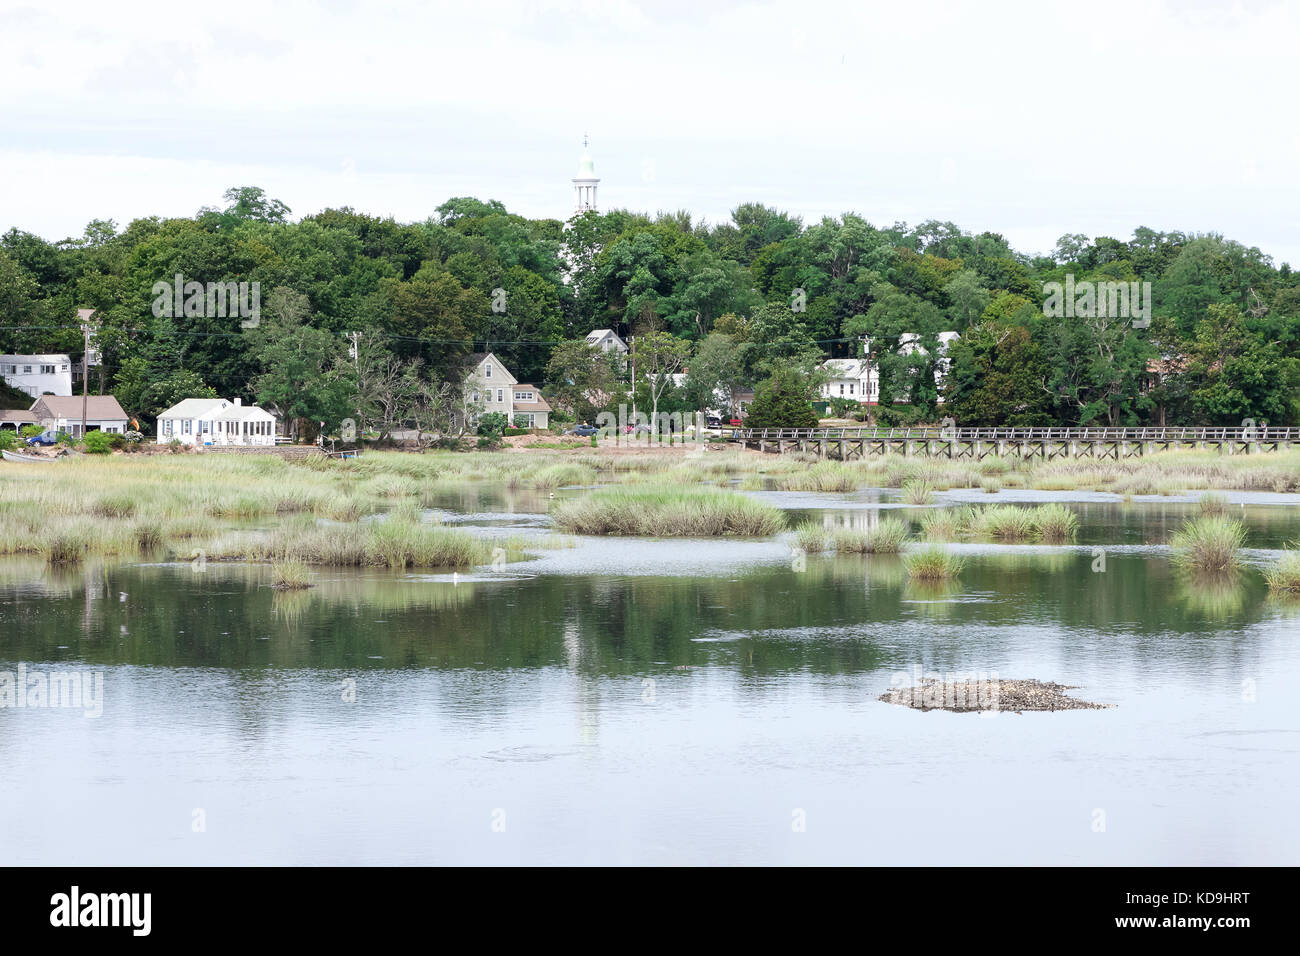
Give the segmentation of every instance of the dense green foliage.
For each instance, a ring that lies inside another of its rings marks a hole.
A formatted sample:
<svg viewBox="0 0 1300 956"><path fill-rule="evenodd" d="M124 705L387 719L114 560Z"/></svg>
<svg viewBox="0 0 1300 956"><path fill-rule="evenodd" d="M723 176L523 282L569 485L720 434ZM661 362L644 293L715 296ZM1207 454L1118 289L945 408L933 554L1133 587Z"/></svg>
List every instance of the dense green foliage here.
<svg viewBox="0 0 1300 956"><path fill-rule="evenodd" d="M13 227L0 238L0 352L67 352L80 356L76 308L97 309L94 344L104 357L91 388L114 393L131 414L151 417L181 397L217 394L260 402L287 420L336 425L348 416L380 434L402 423L444 421L466 355L495 352L520 381L541 385L560 417L585 419L631 398L630 365L584 347L582 339L592 328L611 328L646 344L637 372L638 405L660 411L728 405L748 387L786 402L797 379L805 402L816 394L815 366L826 357L860 357L865 342L880 371L880 420L901 422L950 415L962 424L1083 424L1296 422L1300 417L1300 280L1260 251L1220 237L1137 229L1130 240L1065 235L1050 255L1025 256L993 232L974 235L939 221L878 227L853 213L811 224L759 204L742 204L727 223L707 225L682 212L651 217L620 210L571 220L527 220L494 201L452 198L425 221L405 224L342 207L292 221L289 210L254 187L229 190L226 206L183 218L90 223L81 237L52 243ZM1043 282L1064 282L1068 274L1078 282L1151 282L1153 311L1149 328L1114 318L1055 318L1045 315ZM179 275L198 283L259 282L263 316L254 328L235 317L156 316L154 285ZM938 335L958 331L944 362ZM656 379L686 368L685 384Z"/></svg>

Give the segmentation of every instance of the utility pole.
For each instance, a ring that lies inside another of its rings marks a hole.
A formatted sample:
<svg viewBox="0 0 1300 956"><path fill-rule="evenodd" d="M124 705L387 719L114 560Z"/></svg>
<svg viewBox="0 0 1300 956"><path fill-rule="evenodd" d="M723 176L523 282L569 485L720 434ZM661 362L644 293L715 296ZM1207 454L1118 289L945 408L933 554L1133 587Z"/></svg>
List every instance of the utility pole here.
<svg viewBox="0 0 1300 956"><path fill-rule="evenodd" d="M361 393L361 380L359 362L359 332L354 331L349 334L352 340L351 351L355 367L357 392L358 398ZM358 402L356 427L358 431L354 437L354 441L357 447L361 447L361 440L362 412Z"/></svg>
<svg viewBox="0 0 1300 956"><path fill-rule="evenodd" d="M87 425L88 377L88 360L90 344L90 327L88 321L82 323L83 335L83 396L80 438L84 443Z"/></svg>
<svg viewBox="0 0 1300 956"><path fill-rule="evenodd" d="M635 353L635 335L629 334L628 338L631 363L632 409L632 419L635 430L636 414L636 376Z"/></svg>

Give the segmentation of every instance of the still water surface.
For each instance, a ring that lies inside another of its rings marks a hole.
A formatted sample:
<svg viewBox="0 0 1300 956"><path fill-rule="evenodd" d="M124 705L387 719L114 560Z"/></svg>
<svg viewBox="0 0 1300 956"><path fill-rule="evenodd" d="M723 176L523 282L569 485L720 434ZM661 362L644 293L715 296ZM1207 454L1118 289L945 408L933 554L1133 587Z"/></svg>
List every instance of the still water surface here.
<svg viewBox="0 0 1300 956"><path fill-rule="evenodd" d="M895 558L812 556L796 571L787 539L749 542L582 539L496 573L402 575L321 570L310 592L275 593L265 567L173 564L107 566L57 574L34 562L0 564L0 670L104 672L103 716L62 709L0 709L0 862L42 864L803 863L1294 864L1300 861L1295 795L1300 786L1300 611L1270 599L1254 566L1234 586L1208 587L1175 574L1162 544L1192 506L1165 498L1128 504L1074 495L1083 526L1074 547L962 545L969 561L955 588L912 587ZM1067 683L1108 710L987 716L912 711L877 701L893 680L916 669L939 673L978 672ZM477 485L439 502L440 517L484 535L548 535L547 500ZM1251 530L1249 561L1259 565L1300 534L1300 508L1285 496L1233 496ZM764 494L799 517L860 526L901 505L890 492L844 495Z"/></svg>

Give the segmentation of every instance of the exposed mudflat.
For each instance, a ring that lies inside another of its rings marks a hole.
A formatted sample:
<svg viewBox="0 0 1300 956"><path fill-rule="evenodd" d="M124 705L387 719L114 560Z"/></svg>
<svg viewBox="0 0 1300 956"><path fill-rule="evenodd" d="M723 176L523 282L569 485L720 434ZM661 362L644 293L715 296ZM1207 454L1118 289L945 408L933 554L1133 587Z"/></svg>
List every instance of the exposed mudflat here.
<svg viewBox="0 0 1300 956"><path fill-rule="evenodd" d="M962 681L949 681L933 679L923 679L919 686L892 689L879 697L880 701L926 710L944 710L954 712L1010 712L1104 709L1114 705L1093 703L1068 696L1064 691L1078 688L1074 686L1030 680L1003 680L997 679Z"/></svg>

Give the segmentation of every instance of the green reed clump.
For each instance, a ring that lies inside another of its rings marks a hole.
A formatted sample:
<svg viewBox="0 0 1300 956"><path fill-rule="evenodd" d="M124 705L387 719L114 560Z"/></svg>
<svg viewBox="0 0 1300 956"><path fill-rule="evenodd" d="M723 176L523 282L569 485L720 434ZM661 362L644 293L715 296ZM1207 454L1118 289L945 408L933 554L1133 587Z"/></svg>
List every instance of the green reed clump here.
<svg viewBox="0 0 1300 956"><path fill-rule="evenodd" d="M773 478L773 487L778 490L810 492L851 492L861 486L864 477L861 469L841 462L826 461L815 464L809 468Z"/></svg>
<svg viewBox="0 0 1300 956"><path fill-rule="evenodd" d="M1044 541L1057 542L1072 540L1076 537L1079 525L1078 515L1061 503L1052 503L1033 509L1032 518L1037 533Z"/></svg>
<svg viewBox="0 0 1300 956"><path fill-rule="evenodd" d="M660 537L769 536L783 529L787 525L783 512L768 503L728 490L705 486L693 487L640 485L602 489L561 503L551 512L556 528L570 533L593 535L622 535Z"/></svg>
<svg viewBox="0 0 1300 956"><path fill-rule="evenodd" d="M946 549L936 546L928 546L921 549L904 554L902 559L909 576L915 579L926 581L933 581L949 579L957 576L964 567L964 560Z"/></svg>
<svg viewBox="0 0 1300 956"><path fill-rule="evenodd" d="M1293 594L1300 594L1300 551L1287 551L1277 562L1264 571L1264 577L1271 591Z"/></svg>
<svg viewBox="0 0 1300 956"><path fill-rule="evenodd" d="M904 499L907 503L915 505L923 505L931 503L933 498L934 486L928 481L923 479L915 478L904 481L901 487Z"/></svg>
<svg viewBox="0 0 1300 956"><path fill-rule="evenodd" d="M298 561L276 561L272 565L272 587L281 590L300 590L309 588L313 586L312 576L306 565Z"/></svg>
<svg viewBox="0 0 1300 956"><path fill-rule="evenodd" d="M1171 536L1170 541L1174 562L1180 566L1200 571L1221 572L1236 569L1240 563L1240 552L1246 537L1246 529L1241 521L1218 516L1191 518Z"/></svg>
<svg viewBox="0 0 1300 956"><path fill-rule="evenodd" d="M922 537L932 540L954 540L968 531L973 519L973 510L967 507L930 510L920 517Z"/></svg>
<svg viewBox="0 0 1300 956"><path fill-rule="evenodd" d="M978 537L992 537L1007 540L1026 540L1034 536L1036 529L1034 519L1029 508L1010 505L994 505L975 511L969 532Z"/></svg>
<svg viewBox="0 0 1300 956"><path fill-rule="evenodd" d="M797 547L806 553L817 553L826 550L830 542L830 537L825 527L818 522L809 520L801 523L795 527L795 536Z"/></svg>
<svg viewBox="0 0 1300 956"><path fill-rule="evenodd" d="M841 553L860 553L893 554L900 552L910 533L910 527L907 522L893 517L884 517L874 526L864 529L839 528L832 531L831 538L834 549Z"/></svg>
<svg viewBox="0 0 1300 956"><path fill-rule="evenodd" d="M1215 492L1207 492L1200 497L1197 503L1197 513L1202 516L1225 516L1228 511L1228 501L1225 495Z"/></svg>

